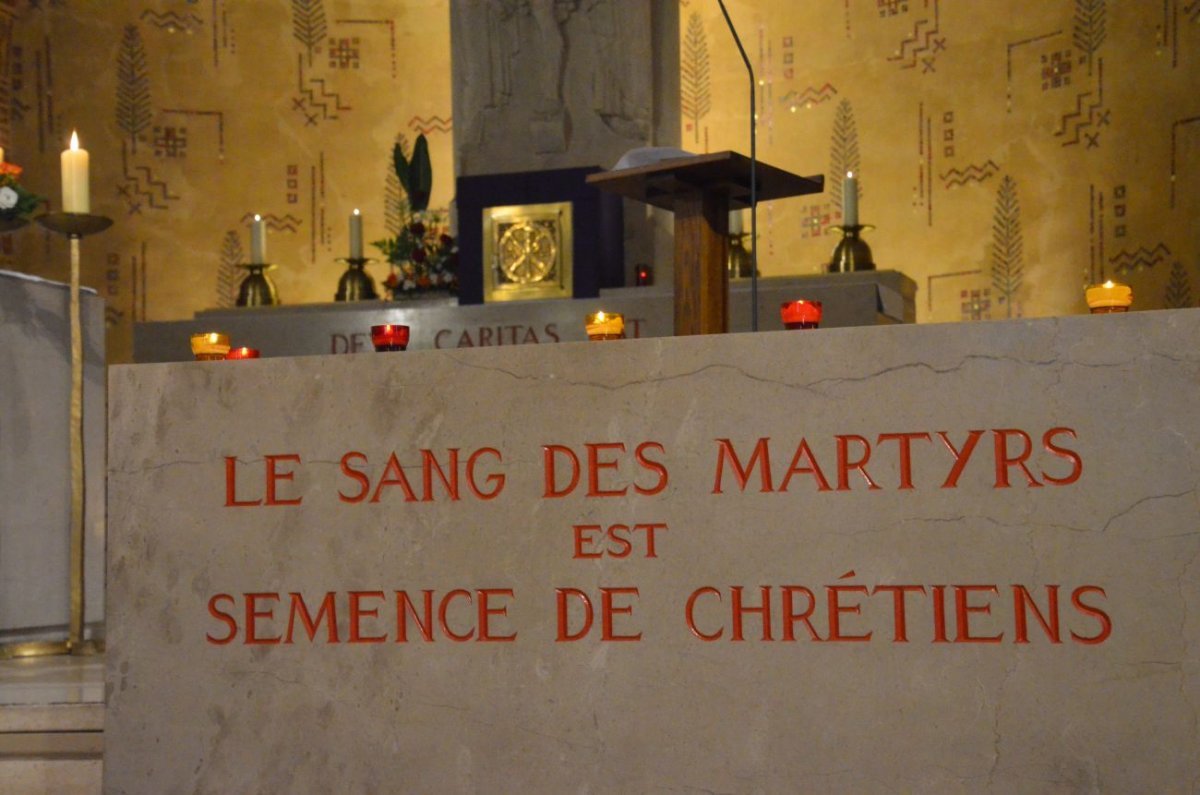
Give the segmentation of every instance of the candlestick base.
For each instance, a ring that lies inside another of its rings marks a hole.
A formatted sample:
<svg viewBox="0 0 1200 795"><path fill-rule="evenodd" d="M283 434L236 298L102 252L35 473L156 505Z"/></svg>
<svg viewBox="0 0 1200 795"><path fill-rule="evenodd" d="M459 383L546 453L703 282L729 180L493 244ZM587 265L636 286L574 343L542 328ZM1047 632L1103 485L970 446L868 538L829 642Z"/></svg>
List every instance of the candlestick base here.
<svg viewBox="0 0 1200 795"><path fill-rule="evenodd" d="M831 261L828 267L828 273L838 273L875 270L871 249L860 236L860 232L868 228L874 228L869 225L836 226L842 232L843 238L834 249Z"/></svg>
<svg viewBox="0 0 1200 795"><path fill-rule="evenodd" d="M745 240L749 237L749 233L728 234L730 243L727 264L730 279L737 279L748 278L754 275L754 266L752 254L746 247Z"/></svg>
<svg viewBox="0 0 1200 795"><path fill-rule="evenodd" d="M374 279L363 270L366 264L376 260L364 258L344 258L336 261L347 263L348 267L340 278L335 296L335 301L348 301L377 300L379 296L376 290Z"/></svg>
<svg viewBox="0 0 1200 795"><path fill-rule="evenodd" d="M113 224L113 220L104 216L81 213L54 212L45 214L36 218L37 223L48 230L69 238L80 238L106 230Z"/></svg>
<svg viewBox="0 0 1200 795"><path fill-rule="evenodd" d="M236 306L241 307L274 306L280 303L275 285L264 272L276 266L265 263L250 263L239 265L249 272L240 285Z"/></svg>

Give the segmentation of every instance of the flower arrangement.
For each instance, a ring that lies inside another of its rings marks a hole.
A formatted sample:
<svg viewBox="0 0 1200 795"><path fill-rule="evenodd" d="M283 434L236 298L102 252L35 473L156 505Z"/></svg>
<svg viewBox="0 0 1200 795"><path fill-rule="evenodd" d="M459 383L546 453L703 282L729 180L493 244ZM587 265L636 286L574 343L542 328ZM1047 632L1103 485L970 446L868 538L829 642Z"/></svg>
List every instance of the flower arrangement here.
<svg viewBox="0 0 1200 795"><path fill-rule="evenodd" d="M393 166L405 195L398 204L403 221L396 235L373 243L389 262L390 271L383 283L390 299L419 296L423 292L436 290L453 292L457 290L458 247L442 215L427 210L432 186L432 170L425 135L421 134L416 140L411 157L407 156L399 142L393 148Z"/></svg>
<svg viewBox="0 0 1200 795"><path fill-rule="evenodd" d="M425 213L419 215L410 212L407 220L396 236L375 243L390 263L390 272L383 284L394 298L404 294L413 294L430 290L457 290L458 246L440 215Z"/></svg>
<svg viewBox="0 0 1200 795"><path fill-rule="evenodd" d="M43 201L41 197L25 189L20 183L21 167L9 162L0 162L0 219L7 220L27 220Z"/></svg>

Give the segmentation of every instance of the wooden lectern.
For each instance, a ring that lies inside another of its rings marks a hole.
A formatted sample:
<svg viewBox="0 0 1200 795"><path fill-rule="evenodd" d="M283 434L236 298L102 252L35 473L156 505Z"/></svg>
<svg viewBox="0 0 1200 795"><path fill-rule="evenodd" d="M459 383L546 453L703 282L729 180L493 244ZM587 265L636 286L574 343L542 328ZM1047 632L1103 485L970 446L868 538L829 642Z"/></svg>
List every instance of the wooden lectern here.
<svg viewBox="0 0 1200 795"><path fill-rule="evenodd" d="M675 212L674 327L676 336L728 332L728 212L750 206L750 159L731 150L717 153L665 160L650 165L592 174L585 179L598 188ZM822 192L824 176L802 177L758 161L756 168L756 200L761 201Z"/></svg>

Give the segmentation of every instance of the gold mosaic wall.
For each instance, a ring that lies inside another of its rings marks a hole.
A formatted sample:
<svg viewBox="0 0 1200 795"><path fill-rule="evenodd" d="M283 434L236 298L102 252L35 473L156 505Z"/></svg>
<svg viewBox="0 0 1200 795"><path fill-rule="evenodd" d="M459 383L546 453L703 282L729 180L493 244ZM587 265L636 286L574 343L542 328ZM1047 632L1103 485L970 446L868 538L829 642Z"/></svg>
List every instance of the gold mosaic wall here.
<svg viewBox="0 0 1200 795"><path fill-rule="evenodd" d="M860 220L878 227L866 233L878 267L903 271L918 283L918 319L923 322L1084 313L1083 285L1109 277L1132 284L1136 310L1196 305L1200 290L1200 0L1123 1L1119 0L840 0L817 3L788 0L726 1L756 73L760 159L799 174L827 174L827 193L760 206L760 271L765 275L819 272L829 260L840 221L841 176L851 169L861 176ZM749 149L748 76L715 0L681 0L682 145L695 152Z"/></svg>
<svg viewBox="0 0 1200 795"><path fill-rule="evenodd" d="M431 207L448 207L453 194L448 0L158 0L8 0L0 5L0 32L7 55L0 84L0 138L9 159L26 168L26 184L59 204L59 155L75 126L91 157L92 211L115 219L113 229L83 241L83 282L98 289L108 302L110 362L129 359L132 321L189 318L195 311L232 303L249 247L248 220L257 212L268 221L267 258L279 266L272 273L284 304L332 301L348 246L348 216L356 206L365 214L365 241L380 239L395 220L396 183L390 173L391 148L399 135L411 142L423 131L429 139L435 178ZM68 265L65 245L34 229L24 229L2 244L0 265L65 281ZM379 281L387 271L378 263L369 267Z"/></svg>

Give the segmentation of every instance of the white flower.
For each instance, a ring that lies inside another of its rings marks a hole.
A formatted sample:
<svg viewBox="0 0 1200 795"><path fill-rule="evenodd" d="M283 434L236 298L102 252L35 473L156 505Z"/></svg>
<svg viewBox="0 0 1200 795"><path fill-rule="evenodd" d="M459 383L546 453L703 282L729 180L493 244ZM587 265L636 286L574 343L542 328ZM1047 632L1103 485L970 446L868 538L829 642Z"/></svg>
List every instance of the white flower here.
<svg viewBox="0 0 1200 795"><path fill-rule="evenodd" d="M19 198L17 192L10 187L0 187L0 209L11 209L17 205Z"/></svg>

